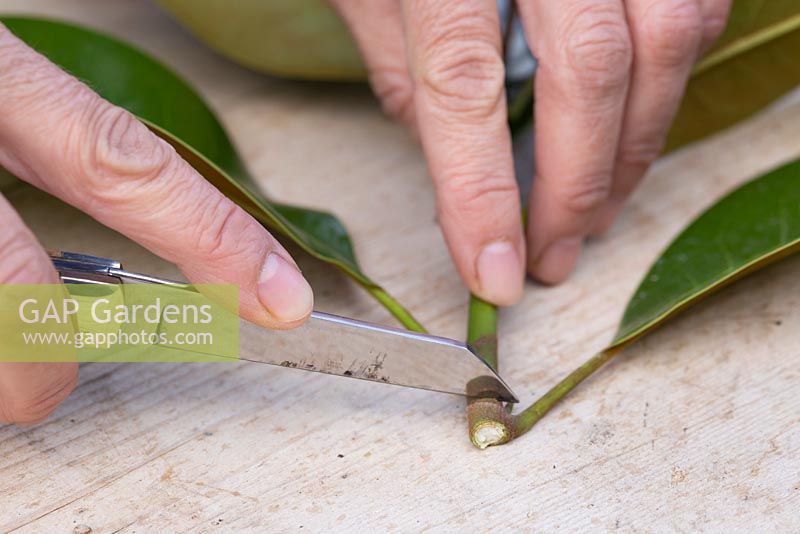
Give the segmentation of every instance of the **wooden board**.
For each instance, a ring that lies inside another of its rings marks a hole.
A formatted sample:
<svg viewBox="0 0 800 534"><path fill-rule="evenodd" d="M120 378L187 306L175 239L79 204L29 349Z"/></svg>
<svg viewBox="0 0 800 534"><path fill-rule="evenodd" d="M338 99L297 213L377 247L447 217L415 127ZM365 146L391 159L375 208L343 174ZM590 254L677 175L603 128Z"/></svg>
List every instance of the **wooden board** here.
<svg viewBox="0 0 800 534"><path fill-rule="evenodd" d="M31 429L0 427L0 531L66 532L85 524L96 532L290 530L387 531L584 530L659 531L800 530L800 292L800 259L792 259L731 288L638 345L584 385L522 440L480 453L468 443L462 399L252 364L92 364L83 366L78 388L49 421ZM466 294L453 269L435 221L432 193L419 148L402 129L384 118L364 87L289 83L268 79L226 62L202 46L149 3L132 0L2 0L1 12L42 13L83 22L139 44L184 74L216 107L256 176L274 197L336 211L350 226L364 269L402 299L435 334L464 337ZM661 160L608 237L592 242L573 279L559 288L528 287L524 302L502 314L501 370L527 403L609 340L628 297L657 253L687 221L729 188L800 154L800 106L786 104L718 137ZM46 246L122 258L129 267L174 277L175 269L79 213L31 189L20 189L9 196ZM301 256L322 309L391 324L390 317L353 284Z"/></svg>

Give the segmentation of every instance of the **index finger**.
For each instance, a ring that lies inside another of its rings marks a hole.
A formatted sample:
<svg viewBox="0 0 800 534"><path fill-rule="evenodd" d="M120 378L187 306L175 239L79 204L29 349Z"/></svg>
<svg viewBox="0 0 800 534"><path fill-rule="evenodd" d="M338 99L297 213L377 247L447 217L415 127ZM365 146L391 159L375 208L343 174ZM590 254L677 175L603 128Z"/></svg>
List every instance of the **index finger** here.
<svg viewBox="0 0 800 534"><path fill-rule="evenodd" d="M298 327L310 314L313 301L312 290L287 252L257 221L210 184L171 148L128 112L108 102L10 34L0 25L0 139L0 163L19 177L55 195L177 265L193 283L236 285L240 290L240 314L247 320L271 328Z"/></svg>
<svg viewBox="0 0 800 534"><path fill-rule="evenodd" d="M452 256L463 279L474 293L496 304L506 305L514 303L521 295L523 278L524 244L521 227L519 198L512 162L510 136L506 122L504 75L497 8L494 0L404 0L403 10L411 75L415 85L414 102L420 136L436 188L439 219Z"/></svg>

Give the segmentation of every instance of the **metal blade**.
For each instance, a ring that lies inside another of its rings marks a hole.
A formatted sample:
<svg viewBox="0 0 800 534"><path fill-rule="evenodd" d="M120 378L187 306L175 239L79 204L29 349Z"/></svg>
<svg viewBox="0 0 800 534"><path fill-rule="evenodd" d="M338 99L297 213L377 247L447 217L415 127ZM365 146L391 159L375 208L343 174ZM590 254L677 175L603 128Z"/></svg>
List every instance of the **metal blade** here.
<svg viewBox="0 0 800 534"><path fill-rule="evenodd" d="M302 327L288 331L268 330L241 320L240 359L403 386L470 396L490 396L509 402L519 401L500 377L466 345L454 340L388 327L315 311ZM50 257L64 282L84 284L154 283L184 288L185 284L124 270L119 261L71 252L51 252ZM176 346L161 346L162 350L185 350ZM169 324L161 323L158 328L169 330Z"/></svg>
<svg viewBox="0 0 800 534"><path fill-rule="evenodd" d="M372 381L469 396L492 396L508 402L518 402L517 397L497 374L465 344L450 339L382 326L320 312L313 312L309 320L299 328L287 331L268 330L243 321L240 338L240 356L245 360Z"/></svg>

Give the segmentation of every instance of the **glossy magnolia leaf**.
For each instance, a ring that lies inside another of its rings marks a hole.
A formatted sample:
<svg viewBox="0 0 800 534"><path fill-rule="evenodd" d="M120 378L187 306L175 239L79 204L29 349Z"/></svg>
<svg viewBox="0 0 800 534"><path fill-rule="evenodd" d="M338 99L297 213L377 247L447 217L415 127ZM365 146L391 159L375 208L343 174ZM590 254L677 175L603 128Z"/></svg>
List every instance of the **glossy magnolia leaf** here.
<svg viewBox="0 0 800 534"><path fill-rule="evenodd" d="M219 52L253 69L288 78L316 80L366 80L366 72L355 44L346 26L327 0L200 0L155 0L202 40Z"/></svg>
<svg viewBox="0 0 800 534"><path fill-rule="evenodd" d="M646 275L629 303L611 347L618 347L640 337L682 310L730 283L800 249L800 161L796 161L745 184L726 196L691 223L665 250Z"/></svg>
<svg viewBox="0 0 800 534"><path fill-rule="evenodd" d="M731 125L753 114L800 84L800 62L797 58L800 47L800 0L734 0L727 28L715 46L695 67L683 101L667 141L667 150L673 149Z"/></svg>
<svg viewBox="0 0 800 534"><path fill-rule="evenodd" d="M208 180L268 228L284 235L314 257L336 266L361 284L408 328L417 329L422 328L401 305L361 271L356 261L351 240L345 228L337 218L327 213L273 203L259 192L222 126L208 106L188 84L159 62L126 44L107 36L66 23L34 18L0 17L0 21L25 42L73 75L84 81L103 97L135 114L156 133L167 141Z"/></svg>
<svg viewBox="0 0 800 534"><path fill-rule="evenodd" d="M503 404L492 399L471 403L468 412L471 439L477 447L503 444L527 432L559 402L585 380L608 362L626 346L659 326L677 313L732 282L771 263L800 250L800 161L796 161L745 184L725 197L692 222L668 247L646 275L628 305L614 340L607 348L593 356L566 376L531 405L513 416Z"/></svg>

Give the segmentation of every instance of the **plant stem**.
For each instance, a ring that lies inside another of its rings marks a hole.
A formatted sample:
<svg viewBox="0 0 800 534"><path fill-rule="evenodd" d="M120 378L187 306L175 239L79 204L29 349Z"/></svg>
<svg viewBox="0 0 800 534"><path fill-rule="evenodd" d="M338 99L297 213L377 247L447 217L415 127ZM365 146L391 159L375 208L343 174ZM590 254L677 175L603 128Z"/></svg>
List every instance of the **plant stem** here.
<svg viewBox="0 0 800 534"><path fill-rule="evenodd" d="M508 442L516 436L515 428L516 422L506 405L496 398L480 397L470 397L467 403L467 418L470 440L479 449ZM468 322L467 342L480 357L494 370L498 370L497 307L474 295L470 295ZM531 122L533 110L533 79L525 84L508 104L507 121L511 133L514 137Z"/></svg>
<svg viewBox="0 0 800 534"><path fill-rule="evenodd" d="M471 442L480 449L506 443L527 432L549 411L581 383L609 361L623 348L623 344L615 344L592 357L568 375L527 408L515 415L511 414L512 405L506 405L497 399L485 397L472 398L468 401L467 414ZM469 308L467 344L497 372L498 366L497 308L471 294ZM533 82L531 78L508 105L508 122L511 133L515 135L530 123L534 105Z"/></svg>
<svg viewBox="0 0 800 534"><path fill-rule="evenodd" d="M506 443L527 432L547 413L582 382L610 360L622 349L623 345L618 344L610 347L592 357L568 375L527 408L515 415L510 414L511 406L494 398L484 397L469 398L467 408L468 427L471 442L480 449ZM497 372L498 365L497 307L475 296L470 295L467 342L480 357Z"/></svg>
<svg viewBox="0 0 800 534"><path fill-rule="evenodd" d="M387 293L382 287L376 286L369 286L366 290L378 301L406 328L413 331L427 334L427 330L413 317L409 311Z"/></svg>
<svg viewBox="0 0 800 534"><path fill-rule="evenodd" d="M696 64L692 71L692 76L697 76L736 56L744 53L764 44L796 31L800 26L800 14L796 14L777 23L769 25L761 30L740 37L722 48L713 51Z"/></svg>
<svg viewBox="0 0 800 534"><path fill-rule="evenodd" d="M501 444L513 439L513 426L510 415L501 401L490 397L475 397L468 400L467 409L468 428L471 442L478 448L483 449L489 446ZM470 294L467 342L472 348L488 365L497 370L498 360L497 309L494 305Z"/></svg>
<svg viewBox="0 0 800 534"><path fill-rule="evenodd" d="M498 364L497 311L496 307L474 295L470 295L469 308L467 342L484 361L496 371Z"/></svg>
<svg viewBox="0 0 800 534"><path fill-rule="evenodd" d="M526 409L515 415L510 414L507 406L495 399L483 398L471 399L468 404L468 420L471 440L473 444L482 449L489 446L503 444L516 438L527 432L547 413L582 382L614 357L622 347L616 346L605 350L595 355L567 376Z"/></svg>
<svg viewBox="0 0 800 534"><path fill-rule="evenodd" d="M514 436L516 437L523 434L532 428L539 420L576 387L597 370L613 358L619 351L620 347L613 347L596 354L568 375L536 401L532 405L513 417L514 423Z"/></svg>
<svg viewBox="0 0 800 534"><path fill-rule="evenodd" d="M508 104L507 120L511 134L514 136L531 123L533 116L534 100L533 77L524 84L524 85L515 96Z"/></svg>

